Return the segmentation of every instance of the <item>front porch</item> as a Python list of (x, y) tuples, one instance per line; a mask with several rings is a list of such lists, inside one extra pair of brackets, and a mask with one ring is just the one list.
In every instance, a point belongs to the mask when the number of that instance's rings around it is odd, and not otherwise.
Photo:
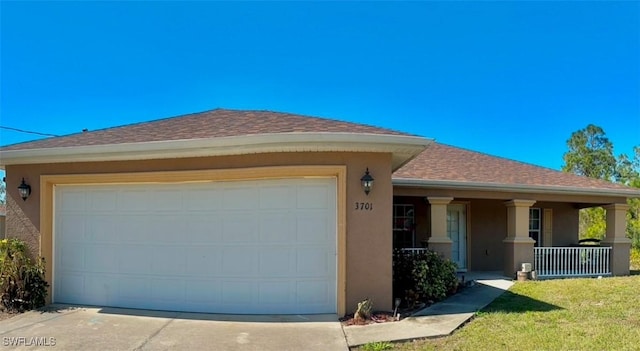
[[(583, 247), (534, 247), (534, 260), (532, 264), (535, 279), (565, 278), (572, 277), (589, 277), (612, 276), (611, 265), (611, 247), (589, 246)], [(502, 271), (476, 271), (458, 270), (458, 276), (461, 281), (470, 281), (482, 279), (496, 279), (505, 277)], [(416, 254), (429, 250), (428, 248), (404, 248), (403, 251), (411, 252)]]
[(425, 249), (435, 251), (455, 262), (461, 272), (501, 271), (504, 276), (514, 278), (524, 263), (530, 263), (538, 279), (566, 277), (586, 277), (628, 275), (630, 241), (625, 237), (626, 214), (627, 204), (613, 203), (604, 206), (607, 214), (606, 236), (599, 246), (579, 245), (579, 208), (594, 206), (594, 204), (563, 201), (513, 199), (509, 200), (432, 196), (419, 197), (413, 196), (395, 196), (394, 201), (394, 247), (418, 252)]

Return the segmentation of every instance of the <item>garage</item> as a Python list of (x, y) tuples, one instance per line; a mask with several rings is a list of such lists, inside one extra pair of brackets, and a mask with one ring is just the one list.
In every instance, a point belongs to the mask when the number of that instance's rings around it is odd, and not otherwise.
[(148, 183), (93, 185), (57, 185), (54, 190), (53, 267), (53, 302), (63, 303), (194, 312), (256, 314), (337, 313), (337, 257), (336, 178), (293, 178), (287, 179), (178, 183)]

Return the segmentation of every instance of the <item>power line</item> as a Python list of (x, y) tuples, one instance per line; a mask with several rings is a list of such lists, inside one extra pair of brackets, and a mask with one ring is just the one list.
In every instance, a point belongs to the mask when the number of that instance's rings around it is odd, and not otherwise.
[(18, 132), (37, 135), (43, 136), (58, 137), (59, 135), (50, 134), (37, 132), (33, 131), (24, 130), (16, 128), (8, 127), (4, 126), (0, 126), (0, 129), (4, 129)]

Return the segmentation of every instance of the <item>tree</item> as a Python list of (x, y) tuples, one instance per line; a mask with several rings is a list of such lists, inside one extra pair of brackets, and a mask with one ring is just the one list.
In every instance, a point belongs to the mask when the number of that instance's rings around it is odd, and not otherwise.
[[(618, 159), (617, 174), (617, 180), (621, 183), (633, 187), (640, 188), (640, 146), (636, 146), (634, 149), (634, 155), (633, 159), (629, 159), (625, 154), (621, 154)], [(629, 199), (628, 203), (630, 207), (627, 216), (627, 227), (626, 229), (627, 235), (632, 241), (632, 246), (640, 251), (640, 199), (636, 198), (637, 199)]]
[(606, 136), (602, 128), (591, 124), (586, 127), (573, 133), (567, 143), (569, 149), (563, 156), (564, 162), (563, 171), (593, 178), (608, 180), (613, 180), (616, 173), (616, 167), (617, 163), (613, 151), (613, 145)]
[(628, 158), (625, 154), (621, 154), (617, 160), (616, 175), (616, 181), (628, 186), (640, 188), (640, 145), (633, 148), (634, 154), (633, 160)]
[[(563, 156), (565, 163), (563, 171), (598, 179), (613, 181), (629, 186), (640, 188), (640, 146), (633, 147), (634, 154), (632, 159), (625, 154), (621, 154), (617, 159), (614, 155), (613, 144), (606, 136), (604, 130), (597, 126), (590, 124), (585, 128), (572, 133), (571, 137), (567, 142), (568, 150)], [(580, 238), (604, 238), (606, 227), (606, 213), (602, 207), (584, 209), (580, 211)], [(628, 237), (632, 239), (634, 247), (640, 249), (640, 199), (629, 199), (630, 208), (627, 214), (627, 226), (626, 230)]]
[[(613, 151), (613, 145), (606, 136), (604, 131), (601, 127), (590, 124), (585, 128), (577, 131), (573, 133), (567, 142), (568, 150), (563, 156), (564, 162), (563, 171), (598, 179), (611, 180), (614, 178), (617, 163)], [(581, 238), (594, 238), (601, 239), (604, 237), (606, 228), (606, 217), (604, 208), (589, 208), (580, 210), (579, 217), (579, 234)]]

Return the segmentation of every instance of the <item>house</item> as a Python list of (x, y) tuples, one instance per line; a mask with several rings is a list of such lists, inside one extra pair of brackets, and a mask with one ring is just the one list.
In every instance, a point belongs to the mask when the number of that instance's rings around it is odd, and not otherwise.
[[(371, 298), (379, 309), (392, 308), (392, 248), (428, 247), (455, 261), (461, 270), (497, 271), (513, 276), (523, 263), (534, 263), (537, 250), (572, 246), (578, 240), (578, 209), (601, 205), (607, 209), (606, 264), (609, 274), (629, 275), (629, 241), (625, 236), (626, 198), (640, 196), (639, 190), (444, 145), (422, 137), (386, 129), (333, 120), (282, 113), (217, 109), (183, 116), (1, 147), (0, 163), (7, 173), (7, 235), (26, 240), (32, 253), (46, 259), (46, 280), (51, 284), (50, 299), (54, 302), (153, 309), (226, 313), (344, 313), (353, 310), (360, 299)], [(362, 184), (374, 178), (370, 188)]]
[(0, 204), (0, 237), (4, 238), (5, 234), (5, 230), (6, 212), (6, 207), (4, 204)]

